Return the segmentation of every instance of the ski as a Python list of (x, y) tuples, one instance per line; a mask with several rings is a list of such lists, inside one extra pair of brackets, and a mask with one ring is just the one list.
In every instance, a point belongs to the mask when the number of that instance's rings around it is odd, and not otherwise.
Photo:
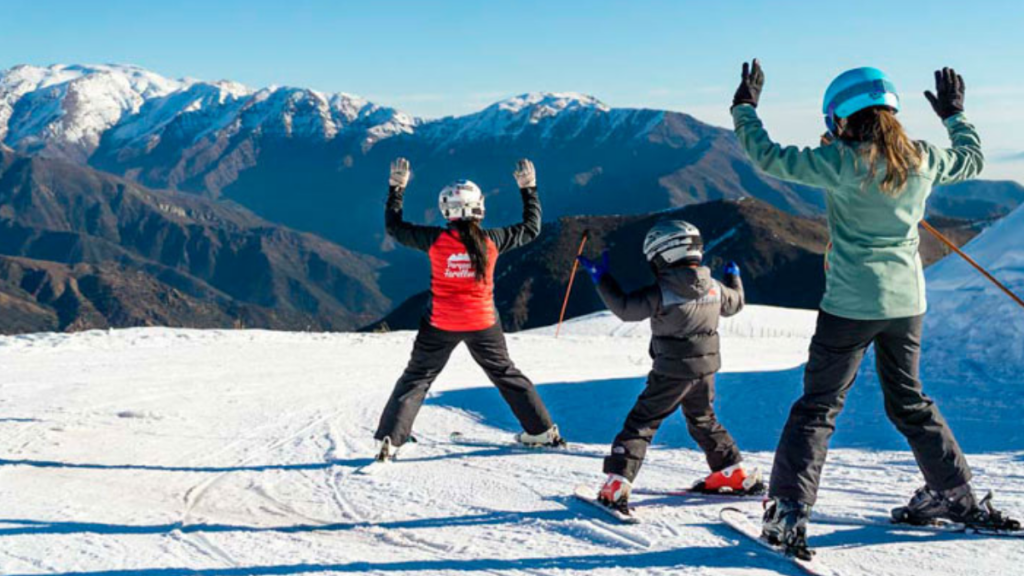
[(917, 524), (898, 522), (887, 516), (844, 516), (824, 515), (816, 513), (812, 518), (811, 522), (823, 524), (861, 526), (891, 528), (901, 528), (909, 530), (919, 530), (944, 533), (965, 534), (969, 535), (1024, 539), (1024, 530), (1011, 531), (971, 527), (964, 524), (945, 520), (941, 520), (930, 524)]
[(608, 507), (599, 501), (597, 495), (597, 491), (590, 487), (585, 485), (578, 485), (574, 491), (574, 497), (620, 522), (626, 524), (637, 524), (641, 521), (633, 512), (626, 514), (621, 511)]
[(761, 537), (761, 529), (747, 514), (736, 508), (726, 507), (720, 511), (719, 516), (722, 522), (739, 534), (751, 540), (767, 551), (779, 558), (791, 562), (804, 572), (813, 576), (838, 576), (838, 572), (830, 569), (819, 560), (803, 560), (786, 554), (781, 547), (773, 545)]
[(763, 493), (721, 492), (705, 491), (688, 488), (664, 490), (635, 488), (632, 493), (636, 495), (671, 497), (697, 501), (704, 500), (724, 501), (747, 502), (762, 502), (764, 498)]
[(449, 437), (450, 442), (460, 445), (466, 446), (486, 448), (500, 448), (518, 450), (531, 452), (540, 451), (549, 451), (568, 452), (584, 454), (590, 453), (568, 444), (564, 444), (557, 446), (531, 446), (522, 444), (518, 442), (513, 438), (506, 441), (475, 437), (457, 431), (451, 433)]

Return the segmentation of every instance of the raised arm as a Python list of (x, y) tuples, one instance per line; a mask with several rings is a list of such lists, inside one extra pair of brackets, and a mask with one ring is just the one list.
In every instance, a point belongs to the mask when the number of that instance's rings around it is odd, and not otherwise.
[(936, 92), (925, 91), (925, 95), (946, 127), (952, 144), (949, 149), (929, 148), (929, 159), (935, 172), (935, 182), (940, 185), (959, 182), (971, 179), (979, 175), (984, 165), (984, 158), (980, 137), (975, 127), (967, 121), (964, 111), (965, 84), (962, 77), (949, 67), (935, 72)]
[(722, 317), (730, 317), (740, 312), (743, 308), (745, 304), (744, 290), (740, 276), (741, 276), (739, 266), (734, 262), (729, 262), (725, 268), (724, 273), (724, 281), (719, 283), (722, 291), (721, 306), (720, 313)]
[(404, 194), (411, 174), (408, 161), (403, 158), (398, 158), (392, 163), (389, 181), (389, 191), (385, 211), (385, 227), (387, 234), (403, 245), (417, 250), (428, 251), (441, 233), (442, 228), (417, 225), (406, 222), (403, 217)]
[(603, 251), (600, 262), (594, 262), (583, 256), (577, 257), (583, 269), (587, 271), (596, 285), (599, 296), (611, 312), (624, 321), (639, 321), (652, 317), (660, 303), (661, 295), (660, 288), (655, 284), (633, 292), (628, 293), (624, 292), (618, 283), (609, 273), (609, 260), (608, 251)]
[(518, 224), (502, 228), (488, 230), (489, 237), (495, 242), (500, 254), (531, 242), (541, 233), (541, 206), (537, 189), (536, 174), (533, 164), (529, 160), (525, 159), (519, 161), (514, 174), (522, 196), (523, 210), (522, 221)]
[(816, 187), (832, 188), (839, 184), (842, 159), (837, 146), (824, 146), (816, 148), (784, 147), (772, 141), (757, 114), (756, 109), (764, 82), (764, 74), (759, 62), (756, 58), (751, 65), (744, 63), (739, 87), (734, 98), (732, 110), (736, 135), (741, 146), (755, 165), (767, 174), (780, 179)]

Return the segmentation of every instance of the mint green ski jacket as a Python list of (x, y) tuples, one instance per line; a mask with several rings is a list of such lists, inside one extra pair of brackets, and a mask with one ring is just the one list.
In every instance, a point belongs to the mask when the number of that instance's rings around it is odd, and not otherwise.
[(898, 197), (890, 197), (881, 192), (879, 185), (885, 173), (884, 160), (871, 178), (868, 162), (858, 150), (859, 146), (838, 141), (816, 148), (783, 147), (772, 141), (752, 105), (738, 105), (732, 111), (738, 141), (757, 167), (775, 178), (825, 189), (830, 243), (825, 256), (826, 290), (820, 308), (833, 315), (856, 320), (892, 319), (921, 315), (927, 311), (923, 267), (918, 252), (919, 240), (918, 225), (924, 217), (927, 200), (934, 186), (969, 180), (981, 172), (984, 160), (979, 134), (962, 113), (944, 121), (952, 143), (952, 148), (942, 149), (925, 142), (918, 142), (924, 161)]

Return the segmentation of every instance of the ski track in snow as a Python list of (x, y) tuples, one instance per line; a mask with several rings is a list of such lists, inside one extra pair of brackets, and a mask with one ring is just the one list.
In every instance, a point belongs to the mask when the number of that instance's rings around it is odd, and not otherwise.
[[(570, 496), (575, 485), (601, 482), (601, 459), (648, 370), (646, 329), (598, 315), (567, 323), (564, 337), (555, 341), (549, 328), (508, 336), (513, 358), (538, 384), (574, 449), (563, 453), (450, 443), (448, 433), (459, 430), (475, 438), (508, 440), (516, 429), (508, 410), (464, 350), (459, 350), (432, 390), (417, 422), (418, 446), (402, 460), (364, 476), (354, 472), (371, 461), (376, 418), (408, 357), (413, 334), (313, 334), (145, 329), (0, 338), (0, 573), (117, 576), (329, 574), (723, 574), (730, 575), (801, 574), (795, 566), (764, 554), (717, 522), (719, 508), (731, 504), (758, 516), (761, 504), (641, 492), (684, 487), (706, 473), (703, 458), (685, 436), (679, 416), (667, 422), (638, 480), (635, 504), (643, 523), (629, 527), (601, 517)], [(1024, 561), (1022, 542), (893, 527), (813, 524), (810, 538), (824, 562), (844, 575), (1013, 574)], [(726, 373), (748, 375), (790, 403), (814, 323), (814, 314), (753, 306), (723, 327)], [(830, 455), (818, 509), (823, 516), (874, 517), (903, 502), (921, 482), (910, 452), (840, 445)], [(1024, 450), (970, 455), (979, 489), (996, 489), (1000, 505), (1024, 515)], [(727, 409), (722, 418), (742, 442), (776, 425), (777, 414), (753, 415), (745, 422)], [(747, 451), (747, 461), (769, 472), (771, 451)], [(738, 384), (723, 377), (720, 399)]]

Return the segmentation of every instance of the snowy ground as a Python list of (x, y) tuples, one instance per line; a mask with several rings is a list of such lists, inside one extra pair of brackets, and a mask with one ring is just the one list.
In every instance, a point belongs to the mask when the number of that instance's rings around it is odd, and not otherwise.
[[(719, 503), (641, 494), (635, 500), (646, 522), (634, 527), (611, 525), (567, 497), (575, 484), (600, 482), (601, 457), (642, 384), (648, 365), (645, 330), (599, 316), (572, 323), (558, 341), (546, 329), (508, 337), (514, 359), (538, 384), (558, 423), (580, 451), (560, 454), (455, 446), (445, 440), (453, 429), (502, 439), (516, 428), (507, 410), (464, 351), (458, 352), (436, 386), (416, 425), (422, 443), (407, 460), (370, 476), (352, 474), (373, 452), (371, 436), (379, 411), (407, 358), (413, 334), (301, 334), (148, 329), (0, 338), (0, 571), (4, 574), (148, 575), (205, 574), (214, 576), (341, 573), (404, 574), (798, 574), (789, 563), (764, 556), (715, 521)], [(752, 307), (723, 328), (726, 366), (719, 388), (722, 416), (756, 464), (767, 470), (778, 429), (797, 391), (814, 314)], [(935, 534), (890, 527), (816, 526), (811, 536), (822, 560), (846, 574), (1015, 574), (1024, 563), (1022, 541)], [(871, 426), (884, 421), (881, 405), (864, 399), (845, 417), (826, 471), (820, 513), (883, 514), (921, 483), (909, 451), (877, 449), (894, 441)], [(664, 426), (637, 490), (680, 487), (706, 473), (679, 417)], [(971, 455), (979, 487), (996, 489), (1006, 508), (1024, 514), (1024, 442), (1013, 451)], [(753, 515), (760, 505), (744, 503)]]

